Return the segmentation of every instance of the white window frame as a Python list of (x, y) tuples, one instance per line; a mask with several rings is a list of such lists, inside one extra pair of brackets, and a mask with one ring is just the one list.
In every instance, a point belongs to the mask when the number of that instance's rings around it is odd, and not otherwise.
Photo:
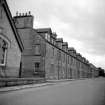
[[(1, 33), (2, 31), (0, 33), (0, 38), (4, 40), (5, 41), (7, 45), (5, 49), (4, 56), (3, 63), (0, 63), (1, 68), (2, 67), (6, 66), (7, 57), (7, 53), (8, 49), (10, 46), (10, 41), (2, 34)], [(3, 30), (1, 28), (0, 29)]]

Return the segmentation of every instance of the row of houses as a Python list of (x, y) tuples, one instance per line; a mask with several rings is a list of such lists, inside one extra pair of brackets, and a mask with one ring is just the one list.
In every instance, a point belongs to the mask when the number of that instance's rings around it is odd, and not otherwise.
[(8, 5), (6, 1), (7, 0), (0, 0), (0, 64), (0, 77), (12, 77), (27, 78), (31, 78), (42, 77), (48, 79), (70, 79), (89, 78), (93, 78), (98, 76), (98, 69), (79, 53), (77, 53), (75, 49), (73, 47), (69, 47), (67, 42), (64, 42), (62, 38), (58, 38), (57, 34), (53, 32), (52, 32), (51, 28), (44, 28), (34, 29), (33, 27), (33, 23), (34, 17), (30, 12), (26, 13), (16, 13), (16, 16), (12, 18)]
[(18, 15), (13, 18), (17, 29), (24, 46), (24, 49), (22, 55), (22, 64), (20, 77), (37, 77), (37, 76), (46, 78), (47, 79), (71, 79), (88, 78), (97, 77), (98, 75), (98, 71), (96, 67), (92, 64), (90, 64), (88, 60), (81, 55), (81, 54), (76, 52), (76, 51), (73, 47), (69, 47), (67, 42), (64, 42), (62, 38), (58, 38), (56, 33), (52, 32), (51, 28), (44, 28), (34, 29), (33, 27), (33, 23), (34, 17), (30, 13), (18, 13), (16, 14)]

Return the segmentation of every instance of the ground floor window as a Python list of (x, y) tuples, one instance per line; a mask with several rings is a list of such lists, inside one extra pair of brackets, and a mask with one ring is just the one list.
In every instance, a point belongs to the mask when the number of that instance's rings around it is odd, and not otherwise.
[(41, 63), (37, 62), (35, 64), (35, 72), (40, 72), (40, 64)]
[(5, 40), (3, 40), (0, 36), (0, 66), (5, 66), (6, 60), (6, 56), (7, 54), (6, 55), (7, 51), (7, 47), (8, 45)]
[(41, 63), (40, 62), (36, 62), (35, 65), (34, 71), (34, 75), (40, 77), (44, 77), (45, 76), (45, 72), (41, 69), (42, 67), (41, 68)]
[(70, 67), (70, 77), (72, 80), (72, 69)]
[(51, 64), (50, 67), (50, 73), (52, 73), (53, 75), (54, 71), (54, 64)]
[[(8, 44), (4, 37), (0, 34), (0, 77), (5, 77), (5, 70), (4, 72), (6, 64), (7, 52)], [(3, 37), (3, 38), (2, 39), (2, 37)]]

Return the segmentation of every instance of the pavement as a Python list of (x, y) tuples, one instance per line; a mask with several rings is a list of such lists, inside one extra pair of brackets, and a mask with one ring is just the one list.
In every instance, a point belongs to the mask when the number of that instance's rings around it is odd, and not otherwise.
[[(31, 89), (30, 86), (31, 86), (30, 84), (28, 89), (23, 89), (17, 91), (13, 91), (2, 93), (0, 95), (0, 105), (105, 105), (105, 78), (94, 78), (92, 79), (87, 79), (71, 81), (67, 80), (67, 82), (63, 80), (57, 81), (58, 80), (54, 81), (52, 79), (52, 81), (40, 84), (33, 84)], [(37, 87), (38, 85), (38, 88), (33, 88), (34, 86)], [(26, 86), (24, 87), (26, 88)]]
[[(49, 85), (54, 85), (59, 83), (73, 81), (77, 79), (62, 79), (60, 80), (48, 80), (44, 83), (35, 84), (21, 85), (16, 86), (4, 87), (0, 88), (0, 93), (8, 92), (13, 91), (25, 89), (31, 88), (35, 88)], [(78, 79), (81, 80), (85, 80), (83, 79)]]
[(41, 84), (36, 84), (24, 85), (16, 86), (6, 87), (0, 88), (0, 93), (8, 92), (13, 91), (25, 89), (31, 88), (35, 88), (44, 86), (53, 84), (55, 83), (39, 83)]

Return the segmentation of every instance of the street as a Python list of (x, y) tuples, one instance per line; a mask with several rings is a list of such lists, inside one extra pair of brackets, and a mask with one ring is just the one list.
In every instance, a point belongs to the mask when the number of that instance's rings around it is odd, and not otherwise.
[(49, 85), (36, 88), (25, 89), (16, 91), (14, 91), (3, 93), (0, 94), (0, 105), (105, 105), (105, 78), (97, 78), (95, 79), (78, 80), (74, 81), (61, 82), (53, 85)]

